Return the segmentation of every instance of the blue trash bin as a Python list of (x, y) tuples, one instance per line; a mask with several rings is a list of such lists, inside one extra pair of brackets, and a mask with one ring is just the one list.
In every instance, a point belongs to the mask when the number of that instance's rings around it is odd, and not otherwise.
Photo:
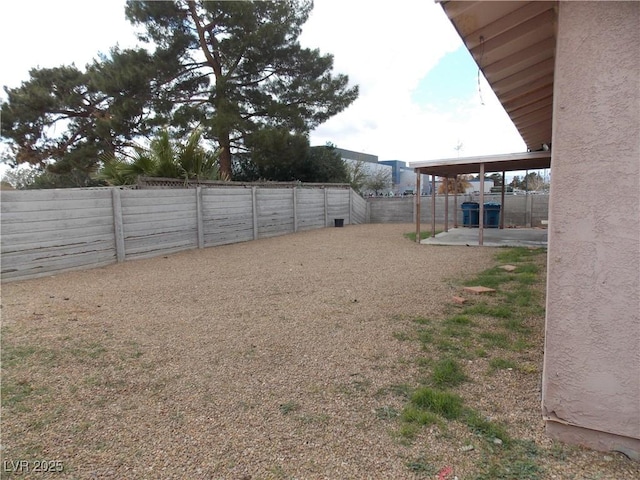
[(489, 228), (499, 228), (500, 218), (501, 204), (493, 202), (488, 202), (484, 204), (484, 215), (483, 217), (484, 227)]
[(475, 202), (463, 202), (461, 206), (463, 213), (463, 226), (468, 227), (479, 227), (479, 203)]

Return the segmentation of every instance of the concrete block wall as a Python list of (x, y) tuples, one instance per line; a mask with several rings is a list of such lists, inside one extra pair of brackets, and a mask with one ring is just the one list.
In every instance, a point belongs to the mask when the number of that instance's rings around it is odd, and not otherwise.
[[(539, 227), (544, 225), (543, 221), (548, 220), (549, 195), (532, 194), (530, 195), (505, 195), (505, 204), (503, 210), (505, 227)], [(416, 197), (409, 197), (377, 197), (367, 198), (370, 214), (369, 223), (415, 223)], [(455, 200), (452, 194), (448, 198), (449, 218), (449, 224), (453, 226), (456, 216), (459, 225), (463, 225), (462, 203), (468, 201), (479, 202), (479, 195), (457, 195), (457, 212), (454, 208)], [(432, 200), (430, 196), (424, 196), (420, 198), (421, 223), (431, 223), (431, 216)], [(437, 195), (436, 200), (436, 223), (443, 224), (445, 220), (445, 195)], [(485, 195), (483, 201), (501, 203), (501, 195)]]
[(17, 280), (52, 275), (63, 271), (96, 267), (127, 260), (152, 257), (184, 250), (252, 240), (317, 228), (333, 226), (336, 218), (343, 219), (344, 224), (366, 223), (367, 203), (350, 188), (330, 187), (298, 187), (280, 188), (241, 186), (232, 187), (218, 186), (209, 188), (167, 188), (143, 190), (114, 188), (1, 191), (0, 243), (2, 280)]

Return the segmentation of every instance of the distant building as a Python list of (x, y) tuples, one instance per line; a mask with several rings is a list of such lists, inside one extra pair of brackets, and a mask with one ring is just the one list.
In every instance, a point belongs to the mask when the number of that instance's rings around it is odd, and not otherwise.
[[(465, 193), (472, 193), (480, 191), (480, 179), (466, 180), (471, 185), (466, 189)], [(485, 178), (484, 185), (484, 193), (491, 193), (491, 190), (494, 185), (494, 181), (491, 179)]]
[[(349, 165), (354, 166), (360, 162), (364, 175), (373, 176), (383, 172), (388, 172), (391, 179), (392, 175), (393, 175), (391, 166), (378, 162), (378, 156), (339, 148), (335, 149), (340, 155), (343, 161)], [(366, 195), (376, 193), (386, 195), (393, 193), (393, 185), (390, 185), (387, 189), (376, 192), (366, 189), (364, 189), (362, 193)]]
[(349, 150), (340, 148), (334, 148), (340, 155), (343, 160), (359, 161), (364, 162), (378, 164), (378, 156)]
[[(369, 175), (374, 175), (380, 171), (389, 171), (392, 183), (389, 189), (382, 192), (384, 194), (403, 195), (416, 193), (416, 175), (414, 169), (408, 166), (406, 162), (398, 160), (386, 160), (380, 161), (377, 155), (368, 154), (340, 148), (336, 148), (342, 159), (348, 164), (362, 163), (364, 171)], [(422, 175), (421, 182), (421, 191), (422, 195), (427, 195), (431, 194), (431, 188), (430, 177), (427, 175)], [(365, 190), (363, 193), (367, 194), (372, 192)]]
[[(407, 166), (407, 163), (399, 160), (386, 160), (378, 162), (392, 167), (392, 174), (393, 190), (395, 194), (403, 195), (408, 193), (411, 194), (415, 193), (416, 189), (416, 175), (414, 169)], [(421, 190), (424, 195), (431, 193), (430, 177), (427, 175), (422, 175), (421, 182)]]

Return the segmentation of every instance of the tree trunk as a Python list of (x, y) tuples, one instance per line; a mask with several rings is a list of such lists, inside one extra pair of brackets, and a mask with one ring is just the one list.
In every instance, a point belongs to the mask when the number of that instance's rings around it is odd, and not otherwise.
[(225, 132), (219, 136), (220, 154), (219, 159), (220, 177), (221, 179), (227, 181), (231, 180), (232, 176), (231, 162), (230, 143), (229, 133)]

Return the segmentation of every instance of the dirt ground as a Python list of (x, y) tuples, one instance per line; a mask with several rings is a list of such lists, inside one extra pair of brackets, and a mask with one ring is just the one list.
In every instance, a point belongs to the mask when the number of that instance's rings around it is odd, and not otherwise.
[[(2, 284), (2, 478), (227, 479), (399, 479), (424, 478), (475, 479), (480, 452), (462, 448), (474, 438), (461, 426), (425, 427), (411, 443), (398, 436), (399, 419), (380, 413), (400, 411), (407, 399), (395, 393), (399, 385), (419, 385), (421, 344), (398, 338), (413, 327), (415, 317), (443, 315), (460, 288), (459, 281), (495, 264), (495, 249), (416, 245), (402, 236), (414, 226), (395, 224), (328, 228), (246, 243), (198, 250), (28, 281)], [(461, 395), (467, 387), (487, 414), (497, 416), (512, 428), (513, 434), (536, 443), (545, 472), (539, 479), (640, 479), (640, 467), (619, 454), (560, 447), (544, 437), (540, 409), (540, 378), (543, 323), (539, 321), (530, 375), (506, 370), (459, 388)]]

